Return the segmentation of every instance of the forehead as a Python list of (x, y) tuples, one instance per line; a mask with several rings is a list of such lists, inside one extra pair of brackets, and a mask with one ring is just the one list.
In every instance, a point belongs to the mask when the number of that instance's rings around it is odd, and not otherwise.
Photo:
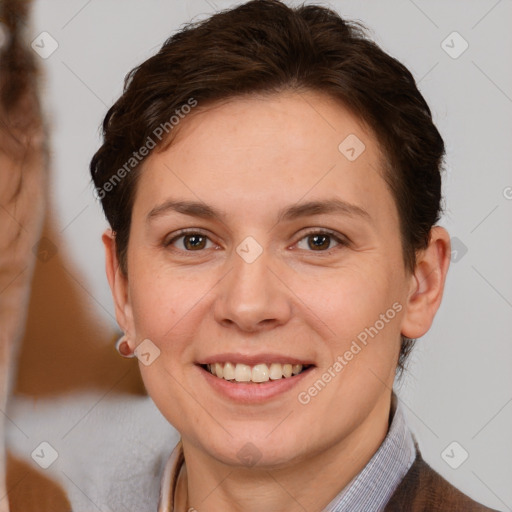
[[(351, 145), (360, 152), (366, 145), (370, 151), (365, 156), (378, 156), (378, 144), (373, 134), (358, 117), (340, 102), (324, 94), (312, 91), (296, 92), (289, 91), (261, 96), (253, 95), (233, 98), (197, 108), (177, 126), (177, 133), (172, 145), (184, 157), (222, 156), (225, 167), (231, 159), (238, 159), (242, 153), (244, 158), (263, 157), (262, 165), (269, 157), (275, 162), (282, 160), (286, 162), (312, 157), (317, 161), (327, 160), (334, 161), (342, 154), (354, 162), (354, 155), (340, 151)], [(350, 144), (339, 147), (348, 137)], [(247, 166), (253, 162), (248, 159)]]
[(144, 163), (137, 193), (146, 210), (170, 194), (217, 203), (221, 210), (229, 207), (256, 210), (299, 201), (303, 198), (316, 199), (328, 194), (370, 209), (380, 197), (382, 203), (390, 203), (391, 197), (382, 176), (382, 157), (376, 138), (359, 118), (339, 102), (323, 94), (311, 92), (295, 93), (290, 92), (263, 97), (253, 96), (228, 100), (203, 108), (199, 105), (193, 114), (181, 121), (172, 144), (166, 150), (153, 152)]

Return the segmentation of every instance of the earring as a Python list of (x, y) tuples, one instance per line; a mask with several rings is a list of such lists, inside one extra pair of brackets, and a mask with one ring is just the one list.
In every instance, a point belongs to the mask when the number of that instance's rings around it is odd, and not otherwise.
[(133, 352), (130, 348), (128, 342), (126, 334), (123, 334), (116, 342), (115, 347), (117, 351), (122, 357), (127, 358), (131, 358), (135, 357), (134, 353)]

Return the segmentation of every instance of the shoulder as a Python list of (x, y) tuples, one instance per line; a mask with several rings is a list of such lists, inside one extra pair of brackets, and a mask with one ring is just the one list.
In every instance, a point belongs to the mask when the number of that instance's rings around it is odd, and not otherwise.
[(443, 511), (484, 512), (497, 512), (476, 502), (457, 489), (435, 471), (423, 460), (418, 450), (415, 461), (399, 485), (386, 506), (385, 512), (396, 512), (406, 510), (410, 512), (439, 512)]

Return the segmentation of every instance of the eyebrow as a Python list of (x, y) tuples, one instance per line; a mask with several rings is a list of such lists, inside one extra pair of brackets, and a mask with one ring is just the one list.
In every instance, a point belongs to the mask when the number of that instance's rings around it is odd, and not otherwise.
[[(277, 217), (277, 222), (290, 221), (302, 217), (325, 214), (340, 214), (355, 217), (360, 217), (366, 220), (371, 220), (371, 217), (367, 211), (361, 207), (347, 202), (337, 198), (327, 200), (311, 201), (299, 204), (280, 210)], [(225, 219), (227, 216), (225, 212), (198, 201), (177, 201), (170, 199), (152, 209), (147, 216), (146, 221), (149, 222), (156, 218), (174, 212), (196, 217), (207, 219)]]
[(278, 215), (278, 222), (285, 220), (293, 220), (301, 217), (325, 214), (338, 214), (347, 215), (353, 217), (360, 217), (366, 220), (371, 220), (369, 213), (361, 207), (347, 202), (340, 199), (335, 198), (333, 199), (307, 202), (295, 205), (286, 209), (280, 211)]
[(158, 217), (174, 212), (197, 217), (208, 219), (225, 217), (225, 213), (220, 211), (201, 202), (193, 201), (180, 201), (168, 200), (160, 205), (153, 208), (146, 217), (146, 221), (148, 222)]

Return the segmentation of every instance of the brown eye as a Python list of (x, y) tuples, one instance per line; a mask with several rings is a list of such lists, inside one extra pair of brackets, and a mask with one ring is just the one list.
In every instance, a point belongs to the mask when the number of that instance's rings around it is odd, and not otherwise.
[(199, 251), (212, 247), (212, 243), (207, 236), (201, 233), (191, 232), (193, 233), (187, 233), (176, 236), (170, 240), (164, 245), (169, 246), (173, 246), (177, 249), (188, 252)]
[(330, 245), (330, 235), (311, 235), (307, 237), (308, 241), (308, 246), (313, 250), (321, 250), (328, 249)]
[(188, 250), (193, 250), (204, 249), (206, 245), (207, 238), (205, 236), (197, 234), (187, 235), (183, 237), (183, 243), (184, 247)]
[(301, 239), (300, 239), (297, 245), (299, 248), (307, 251), (326, 252), (339, 246), (347, 246), (348, 242), (345, 241), (342, 236), (338, 236), (333, 233), (321, 231), (309, 233)]

